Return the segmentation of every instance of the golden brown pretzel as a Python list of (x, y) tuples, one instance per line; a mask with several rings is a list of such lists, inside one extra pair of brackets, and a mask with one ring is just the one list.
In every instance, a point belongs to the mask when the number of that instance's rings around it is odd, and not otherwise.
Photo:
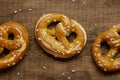
[[(119, 36), (120, 29), (120, 25), (118, 25), (112, 28), (107, 31), (103, 32), (104, 33), (99, 34), (95, 41), (93, 45), (92, 52), (93, 57), (95, 61), (99, 68), (105, 71), (109, 72), (116, 71), (120, 70), (120, 58), (115, 58), (114, 60), (114, 57), (120, 49), (120, 34)], [(101, 43), (103, 42), (107, 42), (107, 43), (110, 47), (110, 49), (106, 55), (102, 55), (102, 52), (100, 48), (101, 48)]]
[[(62, 14), (51, 13), (53, 14), (48, 14), (41, 17), (37, 24), (35, 28), (35, 34), (37, 42), (39, 43), (44, 50), (55, 57), (62, 58), (69, 58), (73, 56), (78, 53), (80, 53), (81, 50), (84, 46), (86, 42), (86, 33), (82, 27), (79, 23)], [(67, 36), (72, 32), (73, 32), (77, 34), (76, 38), (71, 43), (67, 40), (66, 36)], [(53, 23), (54, 22), (55, 22), (58, 21), (60, 22), (55, 26), (55, 30), (51, 30), (47, 28), (49, 24)], [(57, 40), (53, 37), (57, 37), (58, 40)]]
[[(7, 22), (9, 23), (5, 23), (0, 26), (0, 56), (1, 54), (4, 50), (4, 48), (8, 48), (6, 49), (10, 50), (10, 53), (8, 54), (4, 57), (0, 58), (0, 70), (6, 69), (11, 67), (13, 66), (21, 60), (25, 54), (26, 50), (28, 46), (29, 39), (28, 38), (28, 34), (25, 28), (21, 24), (14, 22)], [(13, 40), (11, 39), (9, 39), (9, 35), (11, 34), (15, 35), (13, 36)]]

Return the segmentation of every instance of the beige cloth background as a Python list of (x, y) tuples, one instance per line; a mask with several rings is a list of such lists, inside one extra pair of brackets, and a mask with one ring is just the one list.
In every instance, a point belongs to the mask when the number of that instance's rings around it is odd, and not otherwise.
[[(97, 35), (97, 34), (110, 28), (114, 25), (119, 24), (120, 22), (120, 0), (75, 0), (74, 2), (71, 0), (0, 0), (0, 24), (1, 24), (8, 21), (14, 21), (19, 22), (24, 25), (27, 29), (30, 37), (30, 44), (29, 49), (26, 54), (26, 55), (22, 61), (14, 67), (8, 70), (4, 71), (0, 71), (0, 80), (66, 80), (70, 78), (72, 79), (70, 80), (119, 80), (120, 78), (120, 72), (108, 74), (103, 72), (96, 67), (91, 56), (91, 47), (94, 40)], [(45, 53), (37, 43), (34, 36), (34, 29), (35, 25), (38, 20), (43, 14), (47, 14), (48, 13), (62, 13), (68, 16), (77, 21), (83, 26), (87, 33), (88, 34), (88, 38), (87, 43), (85, 47), (79, 55), (68, 60), (58, 60)], [(73, 73), (72, 74), (71, 70), (75, 70), (77, 72)], [(18, 9), (22, 9), (21, 13)], [(15, 15), (14, 10), (16, 13), (16, 10), (18, 11)], [(61, 74), (65, 73), (64, 74), (64, 75)], [(32, 9), (31, 11), (29, 10)]]

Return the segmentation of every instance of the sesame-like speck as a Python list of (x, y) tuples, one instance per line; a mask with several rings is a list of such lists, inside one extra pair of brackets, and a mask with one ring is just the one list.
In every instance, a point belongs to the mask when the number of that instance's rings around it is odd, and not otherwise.
[(77, 53), (80, 53), (80, 51), (77, 51)]
[(55, 30), (55, 28), (52, 28), (52, 30)]
[(96, 53), (93, 55), (96, 56)]
[(113, 61), (113, 59), (110, 60)]
[(40, 29), (36, 29), (36, 32), (40, 31), (38, 30)]
[(64, 47), (65, 46), (61, 46), (62, 50)]
[(7, 31), (9, 31), (8, 27), (6, 30)]
[(98, 55), (99, 58), (100, 54), (100, 52)]
[(16, 57), (15, 53), (13, 56)]
[(15, 62), (11, 65), (15, 65), (16, 63)]
[(22, 59), (22, 57), (19, 58)]
[(104, 66), (101, 64), (99, 64), (99, 66)]
[(54, 39), (57, 37), (53, 36)]
[(51, 21), (48, 20), (47, 22), (49, 23)]
[(110, 41), (113, 41), (114, 39), (115, 38), (111, 38)]
[(105, 60), (102, 60), (102, 62), (105, 62)]
[(38, 40), (41, 40), (41, 38), (38, 38)]
[(7, 66), (10, 66), (10, 64), (7, 64)]
[(112, 54), (114, 57), (114, 52)]
[(104, 70), (105, 71), (107, 71), (105, 67)]
[(95, 45), (98, 47), (100, 47), (100, 45), (98, 44)]
[(113, 27), (116, 27), (114, 24)]
[(100, 64), (100, 60), (98, 63)]
[(115, 47), (118, 47), (120, 44), (116, 44)]

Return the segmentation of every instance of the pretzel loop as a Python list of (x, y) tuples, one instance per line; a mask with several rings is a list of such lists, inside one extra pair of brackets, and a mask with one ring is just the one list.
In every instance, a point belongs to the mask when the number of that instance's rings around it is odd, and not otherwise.
[[(35, 30), (36, 30), (35, 34), (38, 42), (43, 48), (45, 50), (49, 53), (55, 56), (55, 57), (64, 58), (72, 57), (74, 55), (83, 48), (86, 42), (86, 34), (84, 30), (81, 26), (81, 25), (76, 22), (77, 21), (72, 20), (66, 16), (61, 14), (57, 14), (53, 13), (55, 14), (50, 14), (46, 15), (41, 18), (40, 19), (37, 24)], [(77, 37), (73, 40), (74, 41), (70, 43), (67, 39), (66, 37), (70, 35), (71, 31), (72, 32), (76, 33)], [(54, 30), (51, 30), (46, 27), (52, 23), (54, 22), (58, 22), (58, 24), (56, 25)], [(58, 40), (55, 39), (57, 38)]]

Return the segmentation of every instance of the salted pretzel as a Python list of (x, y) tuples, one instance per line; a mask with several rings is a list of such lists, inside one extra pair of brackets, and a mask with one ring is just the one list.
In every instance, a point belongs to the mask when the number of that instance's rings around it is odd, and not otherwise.
[[(10, 52), (5, 56), (1, 58), (0, 59), (0, 70), (7, 69), (13, 66), (21, 60), (25, 54), (26, 50), (27, 49), (29, 40), (28, 39), (28, 34), (25, 28), (21, 24), (14, 22), (9, 22), (2, 24), (0, 27), (0, 55), (4, 54), (4, 52), (2, 52), (6, 49), (5, 48), (9, 50)], [(13, 38), (14, 39), (10, 39), (9, 37), (11, 33)]]
[[(54, 56), (54, 57), (61, 58), (69, 58), (73, 56), (78, 53), (80, 53), (81, 50), (84, 46), (86, 42), (86, 33), (85, 31), (79, 23), (62, 14), (53, 13), (51, 14), (43, 15), (37, 23), (37, 24), (35, 28), (35, 33), (36, 39), (37, 41), (44, 50), (48, 53)], [(71, 31), (72, 32), (76, 33), (77, 36), (76, 37), (73, 41), (74, 42), (69, 42), (66, 37), (70, 35)], [(54, 27), (56, 28), (52, 30), (48, 28), (48, 24), (49, 25), (54, 22), (60, 22)], [(57, 38), (58, 40), (54, 39)]]
[[(110, 72), (116, 71), (120, 70), (120, 58), (115, 58), (115, 56), (117, 53), (118, 51), (119, 53), (120, 47), (120, 34), (119, 36), (120, 29), (120, 25), (116, 25), (118, 26), (115, 26), (112, 28), (98, 35), (98, 36), (95, 41), (93, 45), (92, 52), (93, 57), (95, 61), (99, 68), (103, 70), (103, 71)], [(106, 42), (110, 47), (110, 49), (106, 55), (104, 55), (102, 54), (101, 45), (102, 42)]]

